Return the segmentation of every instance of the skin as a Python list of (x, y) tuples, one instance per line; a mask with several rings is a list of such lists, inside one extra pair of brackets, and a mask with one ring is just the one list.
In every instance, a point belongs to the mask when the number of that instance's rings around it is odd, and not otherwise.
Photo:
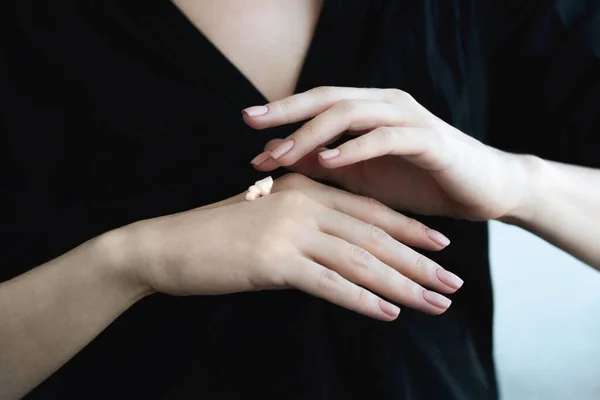
[[(310, 120), (288, 138), (267, 143), (264, 152), (252, 161), (257, 169), (267, 171), (283, 166), (308, 175), (336, 182), (351, 191), (378, 199), (390, 207), (427, 215), (440, 215), (469, 220), (498, 220), (518, 225), (538, 235), (596, 268), (600, 268), (600, 251), (596, 239), (600, 233), (600, 170), (547, 161), (532, 155), (511, 154), (488, 146), (472, 138), (433, 115), (405, 92), (395, 89), (368, 89), (321, 87), (262, 106), (245, 109), (244, 118), (251, 127), (262, 129), (304, 120)], [(329, 150), (326, 145), (345, 133), (356, 136), (338, 147)]]
[[(450, 305), (440, 293), (453, 293), (463, 281), (406, 246), (440, 251), (449, 241), (442, 235), (389, 209), (382, 202), (411, 209), (408, 199), (384, 194), (376, 184), (366, 185), (361, 177), (364, 162), (356, 160), (345, 166), (318, 161), (315, 151), (335, 129), (328, 127), (314, 141), (296, 137), (301, 146), (278, 160), (259, 166), (266, 171), (283, 166), (344, 183), (351, 190), (373, 196), (361, 197), (328, 188), (296, 174), (275, 182), (274, 194), (247, 203), (242, 195), (186, 212), (142, 221), (108, 232), (45, 264), (0, 285), (0, 398), (20, 398), (54, 372), (133, 304), (157, 291), (174, 295), (216, 294), (277, 288), (298, 288), (368, 316), (386, 321), (394, 319), (398, 311), (392, 303), (381, 301), (380, 295), (431, 314), (440, 314)], [(600, 258), (592, 242), (600, 233), (591, 221), (598, 220), (598, 171), (552, 163), (533, 158), (504, 155), (510, 168), (499, 161), (498, 151), (484, 146), (449, 128), (433, 134), (446, 139), (448, 132), (466, 143), (457, 154), (490, 163), (492, 177), (505, 180), (511, 190), (496, 190), (491, 202), (483, 193), (482, 180), (475, 175), (475, 184), (466, 185), (467, 194), (460, 194), (460, 173), (467, 174), (466, 166), (438, 173), (414, 162), (414, 155), (386, 154), (371, 159), (383, 158), (404, 173), (404, 184), (429, 179), (419, 192), (422, 200), (430, 193), (444, 198), (444, 202), (433, 202), (421, 212), (477, 219), (499, 218), (521, 224), (596, 266)], [(271, 103), (266, 114), (256, 120), (246, 112), (246, 121), (259, 130), (291, 121), (292, 115), (275, 112), (279, 100), (292, 94), (320, 11), (321, 1), (291, 0), (258, 0), (251, 2), (177, 0), (173, 1), (197, 28), (238, 68)], [(215, 238), (211, 246), (186, 246), (194, 237)], [(319, 96), (306, 103), (313, 110), (325, 100)], [(470, 199), (475, 192), (484, 197), (482, 201)], [(359, 133), (370, 128), (356, 124)], [(257, 233), (257, 221), (265, 228)], [(411, 199), (414, 208), (420, 203)]]
[(400, 311), (396, 305), (382, 299), (379, 295), (432, 315), (442, 314), (452, 302), (440, 293), (453, 293), (463, 284), (461, 279), (415, 251), (411, 247), (437, 251), (446, 247), (438, 242), (443, 236), (415, 220), (402, 215), (373, 200), (329, 187), (297, 174), (289, 174), (275, 181), (272, 194), (247, 202), (244, 193), (220, 202), (189, 211), (138, 222), (102, 235), (54, 260), (0, 285), (0, 378), (0, 398), (19, 398), (57, 369), (81, 349), (118, 316), (140, 299), (157, 292), (178, 296), (227, 294), (248, 291), (295, 288), (375, 319), (393, 321)]
[[(163, 243), (168, 241), (171, 232), (193, 228), (189, 224), (178, 228), (177, 221), (183, 223), (184, 218), (181, 216), (141, 222), (135, 225), (119, 228), (91, 240), (55, 259), (7, 282), (0, 283), (0, 399), (16, 399), (22, 397), (65, 363), (134, 303), (161, 288), (172, 293), (190, 293), (204, 285), (212, 293), (225, 291), (224, 276), (214, 280), (201, 274), (218, 269), (200, 260), (217, 259), (216, 253), (195, 253), (195, 265), (199, 265), (194, 287), (176, 287), (176, 270), (163, 271), (157, 265), (171, 256), (189, 249), (171, 249)], [(321, 8), (321, 1), (289, 0), (284, 3), (276, 0), (257, 0), (249, 3), (232, 0), (173, 0), (174, 4), (268, 99), (277, 99), (292, 94)], [(212, 228), (219, 219), (217, 205), (205, 205), (205, 211), (193, 213), (199, 224), (210, 210)], [(254, 288), (254, 282), (270, 282), (266, 271), (259, 278), (239, 283), (238, 290)], [(333, 275), (322, 274), (324, 284), (316, 283), (317, 287), (334, 289), (341, 279), (330, 279)], [(144, 249), (163, 248), (168, 256), (157, 254), (150, 262)], [(256, 229), (253, 225), (244, 239), (256, 238)], [(438, 250), (443, 247), (427, 239), (431, 249)], [(269, 203), (258, 199), (252, 207), (264, 206)], [(370, 313), (381, 313), (372, 301)], [(297, 243), (287, 247), (302, 253)], [(244, 195), (239, 195), (240, 207), (251, 207), (242, 202)], [(193, 227), (197, 230), (209, 229), (207, 224)], [(152, 228), (159, 225), (170, 231)], [(228, 224), (222, 223), (220, 229), (227, 229)], [(426, 263), (425, 259), (418, 257), (419, 263)], [(232, 243), (222, 243), (231, 249)], [(263, 245), (260, 254), (266, 255)], [(186, 265), (192, 265), (191, 257)], [(219, 289), (211, 287), (218, 283)], [(199, 237), (210, 237), (204, 233)]]

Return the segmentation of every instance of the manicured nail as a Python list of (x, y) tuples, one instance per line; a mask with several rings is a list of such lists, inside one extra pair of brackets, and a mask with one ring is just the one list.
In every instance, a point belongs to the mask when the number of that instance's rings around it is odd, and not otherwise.
[(464, 281), (456, 275), (451, 272), (446, 270), (442, 268), (438, 268), (436, 271), (436, 275), (441, 282), (453, 289), (457, 290), (463, 285)]
[(273, 159), (277, 159), (281, 157), (290, 151), (294, 145), (294, 141), (292, 140), (286, 140), (271, 151), (271, 156)]
[(328, 160), (336, 157), (340, 154), (340, 150), (338, 149), (330, 149), (319, 153), (319, 157), (324, 160)]
[(427, 234), (429, 238), (437, 244), (443, 247), (445, 247), (449, 245), (450, 244), (450, 240), (440, 232), (428, 228), (427, 230)]
[(276, 148), (278, 144), (282, 142), (282, 140), (275, 140), (268, 142), (266, 146), (264, 148), (265, 151), (271, 151)]
[(451, 305), (451, 300), (435, 292), (427, 290), (423, 290), (422, 295), (426, 302), (438, 308), (445, 310)]
[(271, 155), (271, 152), (269, 151), (264, 151), (264, 152), (258, 155), (253, 159), (251, 160), (251, 164), (256, 165), (256, 166), (260, 165), (269, 159), (270, 159)]
[(380, 309), (387, 315), (393, 318), (395, 318), (398, 316), (400, 312), (400, 308), (392, 304), (380, 299), (379, 302)]
[(247, 108), (242, 111), (244, 113), (248, 116), (251, 117), (256, 117), (264, 115), (269, 111), (268, 107), (264, 106), (253, 106), (248, 108)]

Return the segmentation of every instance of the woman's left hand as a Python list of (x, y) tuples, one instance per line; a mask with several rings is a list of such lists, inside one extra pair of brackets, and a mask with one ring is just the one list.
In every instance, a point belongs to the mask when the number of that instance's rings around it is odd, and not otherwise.
[[(529, 157), (503, 152), (485, 145), (448, 124), (431, 113), (408, 94), (397, 89), (369, 89), (330, 87), (321, 87), (261, 106), (250, 107), (243, 112), (246, 123), (257, 130), (307, 120), (305, 124), (286, 139), (270, 141), (265, 147), (266, 151), (255, 158), (252, 163), (261, 171), (270, 171), (282, 166), (318, 179), (330, 180), (353, 192), (375, 198), (391, 207), (428, 215), (441, 215), (472, 220), (485, 220), (511, 217), (523, 204), (528, 183)], [(335, 142), (343, 133), (356, 136), (336, 148), (326, 149), (327, 144)]]

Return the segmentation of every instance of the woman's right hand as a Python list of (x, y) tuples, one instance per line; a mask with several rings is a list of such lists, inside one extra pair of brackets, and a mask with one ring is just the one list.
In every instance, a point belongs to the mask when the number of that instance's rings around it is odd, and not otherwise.
[(175, 295), (213, 295), (249, 291), (291, 288), (298, 289), (359, 313), (381, 320), (394, 320), (399, 312), (399, 308), (374, 294), (378, 294), (394, 302), (431, 314), (441, 314), (450, 306), (450, 300), (435, 292), (452, 293), (462, 285), (462, 280), (407, 246), (439, 251), (447, 245), (447, 239), (423, 225), (372, 200), (323, 185), (301, 175), (290, 174), (276, 180), (271, 195), (247, 202), (243, 194), (219, 203), (181, 213), (139, 222), (128, 227), (136, 239), (134, 262), (136, 273), (150, 290)]

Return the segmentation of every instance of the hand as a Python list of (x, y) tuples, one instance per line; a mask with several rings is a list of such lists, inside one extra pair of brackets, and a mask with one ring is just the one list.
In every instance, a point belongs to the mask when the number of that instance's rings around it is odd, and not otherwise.
[[(432, 114), (405, 92), (392, 89), (366, 89), (321, 87), (262, 106), (249, 108), (244, 111), (244, 119), (252, 128), (261, 129), (311, 119), (285, 140), (272, 141), (265, 146), (266, 151), (252, 161), (260, 171), (270, 171), (282, 166), (313, 177), (332, 181), (353, 192), (376, 198), (391, 207), (428, 215), (442, 215), (473, 220), (485, 220), (507, 217), (521, 205), (527, 185), (526, 157), (505, 153), (485, 145), (454, 128)], [(322, 147), (335, 141), (344, 134), (357, 136), (333, 149)]]
[(209, 206), (173, 215), (140, 222), (130, 227), (137, 242), (135, 261), (137, 275), (154, 291), (175, 295), (212, 295), (270, 289), (295, 288), (376, 319), (393, 321), (400, 311), (397, 307), (373, 294), (369, 289), (391, 300), (430, 314), (441, 314), (449, 307), (450, 300), (433, 291), (425, 290), (422, 285), (442, 293), (453, 293), (461, 286), (462, 280), (407, 246), (412, 246), (434, 251), (442, 249), (448, 242), (443, 235), (374, 201), (317, 183), (301, 175), (290, 174), (276, 180), (271, 194), (253, 201), (244, 201), (244, 194)]

